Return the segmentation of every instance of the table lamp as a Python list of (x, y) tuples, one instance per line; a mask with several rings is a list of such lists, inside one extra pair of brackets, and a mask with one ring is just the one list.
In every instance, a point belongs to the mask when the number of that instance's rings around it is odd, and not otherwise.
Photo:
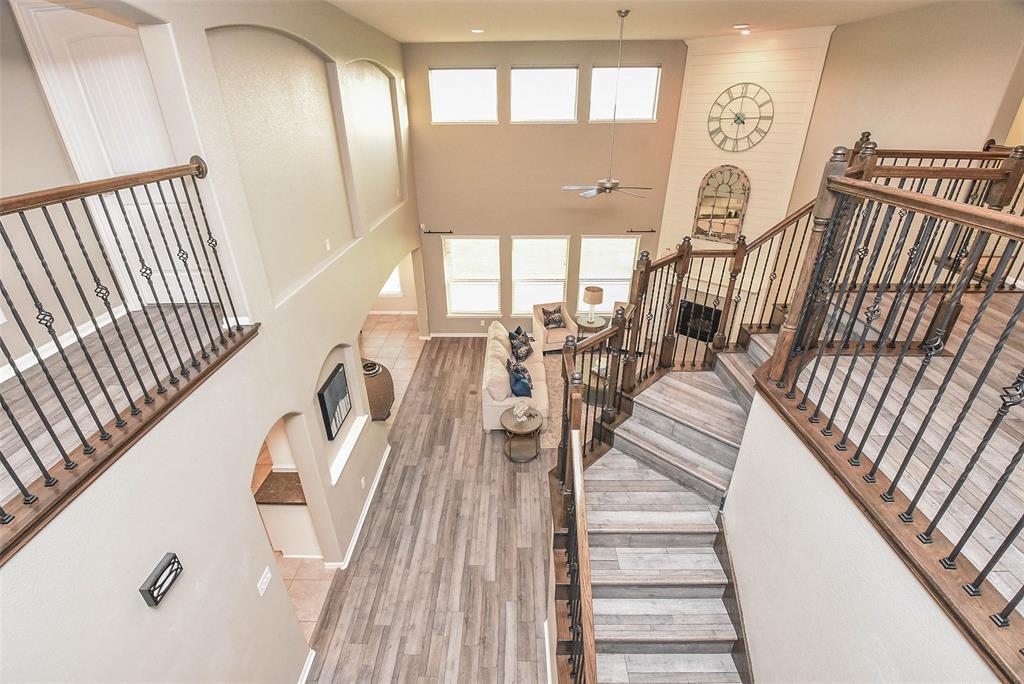
[(603, 288), (596, 286), (585, 286), (583, 297), (583, 302), (590, 307), (587, 323), (592, 325), (595, 321), (595, 306), (603, 303)]

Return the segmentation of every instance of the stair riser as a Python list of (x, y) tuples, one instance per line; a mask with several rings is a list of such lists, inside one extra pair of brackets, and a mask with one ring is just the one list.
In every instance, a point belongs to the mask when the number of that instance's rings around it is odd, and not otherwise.
[(595, 547), (667, 548), (688, 548), (709, 547), (713, 545), (716, 534), (711, 532), (637, 533), (589, 531), (589, 538), (590, 546)]
[(752, 403), (753, 396), (748, 394), (742, 383), (738, 379), (734, 377), (730, 368), (724, 363), (716, 363), (715, 370), (716, 375), (730, 388), (733, 396), (744, 410), (749, 413)]
[(643, 405), (638, 402), (634, 406), (634, 412), (631, 419), (652, 430), (686, 445), (701, 454), (719, 463), (730, 468), (734, 467), (738, 452), (738, 448), (734, 446), (685, 423), (679, 422)]
[(628, 654), (637, 653), (650, 653), (667, 654), (690, 653), (698, 654), (719, 653), (731, 653), (736, 641), (732, 640), (689, 642), (681, 641), (622, 641), (598, 638), (596, 642), (598, 653)]
[(684, 598), (723, 598), (726, 583), (703, 585), (669, 585), (661, 586), (627, 585), (603, 585), (595, 582), (592, 586), (593, 598), (626, 598), (630, 599), (661, 598), (679, 599)]
[(751, 336), (751, 340), (747, 347), (746, 352), (756, 366), (759, 367), (765, 364), (771, 358), (772, 351), (762, 346), (756, 341), (760, 336), (755, 334)]
[(658, 455), (649, 451), (645, 448), (631, 442), (626, 438), (618, 437), (615, 444), (617, 449), (634, 457), (657, 472), (690, 489), (713, 504), (719, 505), (724, 495), (722, 490), (665, 460)]

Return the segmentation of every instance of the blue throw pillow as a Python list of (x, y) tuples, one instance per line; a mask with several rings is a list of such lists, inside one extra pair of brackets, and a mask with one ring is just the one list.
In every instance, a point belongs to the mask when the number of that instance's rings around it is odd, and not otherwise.
[(508, 331), (508, 336), (511, 343), (522, 342), (528, 343), (530, 338), (520, 325), (513, 331)]
[(526, 379), (531, 389), (533, 388), (532, 378), (530, 372), (524, 364), (508, 359), (506, 362), (506, 368), (510, 375), (513, 374), (518, 375)]
[(519, 374), (510, 372), (510, 388), (513, 396), (522, 397), (532, 397), (532, 392), (529, 380)]
[(513, 357), (518, 362), (523, 362), (532, 354), (533, 350), (529, 341), (516, 340), (511, 343)]

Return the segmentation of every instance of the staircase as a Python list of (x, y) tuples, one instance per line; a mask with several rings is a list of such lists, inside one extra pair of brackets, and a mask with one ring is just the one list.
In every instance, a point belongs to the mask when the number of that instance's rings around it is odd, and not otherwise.
[(632, 415), (615, 430), (614, 446), (585, 471), (598, 680), (603, 683), (668, 682), (749, 682), (737, 602), (727, 567), (726, 551), (718, 513), (729, 486), (754, 391), (750, 373), (770, 356), (774, 335), (754, 335), (747, 348), (719, 354), (715, 371), (668, 373), (633, 399)]

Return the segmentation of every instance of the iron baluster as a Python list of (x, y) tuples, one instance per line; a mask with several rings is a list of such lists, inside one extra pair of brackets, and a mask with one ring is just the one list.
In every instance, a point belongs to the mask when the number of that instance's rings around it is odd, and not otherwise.
[[(21, 426), (20, 422), (15, 415), (2, 395), (0, 395), (0, 407), (7, 416), (12, 426), (29, 452), (30, 456), (43, 477), (45, 486), (50, 487), (56, 485), (58, 481), (49, 471), (41, 459), (39, 455)], [(32, 501), (25, 501), (26, 505)]]
[[(200, 213), (203, 218), (203, 222), (207, 232), (207, 239), (206, 243), (210, 248), (214, 256), (214, 260), (217, 265), (226, 296), (233, 315), (235, 319), (235, 329), (240, 331), (242, 328), (239, 317), (228, 286), (217, 248), (218, 242), (214, 237), (211, 230), (202, 197), (199, 191), (195, 176), (191, 176), (191, 180), (196, 198), (200, 208)], [(233, 334), (229, 328), (229, 336)], [(225, 310), (225, 318), (228, 316)]]
[[(897, 486), (911, 460), (947, 389), (983, 317), (989, 303), (997, 288), (999, 276), (1008, 264), (1013, 249), (1007, 249), (1001, 258), (996, 271), (972, 321), (962, 340), (952, 361), (913, 440), (890, 485), (882, 497), (884, 501), (891, 502)], [(912, 521), (912, 506), (899, 517), (906, 522)], [(954, 425), (954, 433), (967, 413), (965, 411)], [(997, 357), (1002, 348), (998, 344), (993, 354)], [(971, 395), (975, 395), (981, 388), (977, 384)], [(982, 374), (986, 377), (990, 367)], [(994, 358), (990, 357), (990, 363), (994, 363)]]
[[(0, 463), (7, 472), (9, 476), (16, 486), (22, 496), (22, 504), (29, 505), (38, 500), (38, 497), (30, 493), (22, 481), (18, 476), (6, 457), (0, 451)], [(7, 523), (13, 520), (13, 515), (3, 522)]]
[[(178, 178), (182, 188), (182, 193), (186, 200), (192, 221), (205, 262), (207, 266), (220, 309), (221, 315), (217, 317), (217, 325), (221, 344), (226, 344), (225, 327), (230, 334), (231, 327), (227, 320), (226, 307), (222, 296), (220, 287), (215, 276), (206, 243), (204, 242), (197, 218), (184, 178)], [(171, 188), (180, 211), (180, 202), (172, 183)], [(204, 279), (204, 287), (206, 287), (205, 278)]]

